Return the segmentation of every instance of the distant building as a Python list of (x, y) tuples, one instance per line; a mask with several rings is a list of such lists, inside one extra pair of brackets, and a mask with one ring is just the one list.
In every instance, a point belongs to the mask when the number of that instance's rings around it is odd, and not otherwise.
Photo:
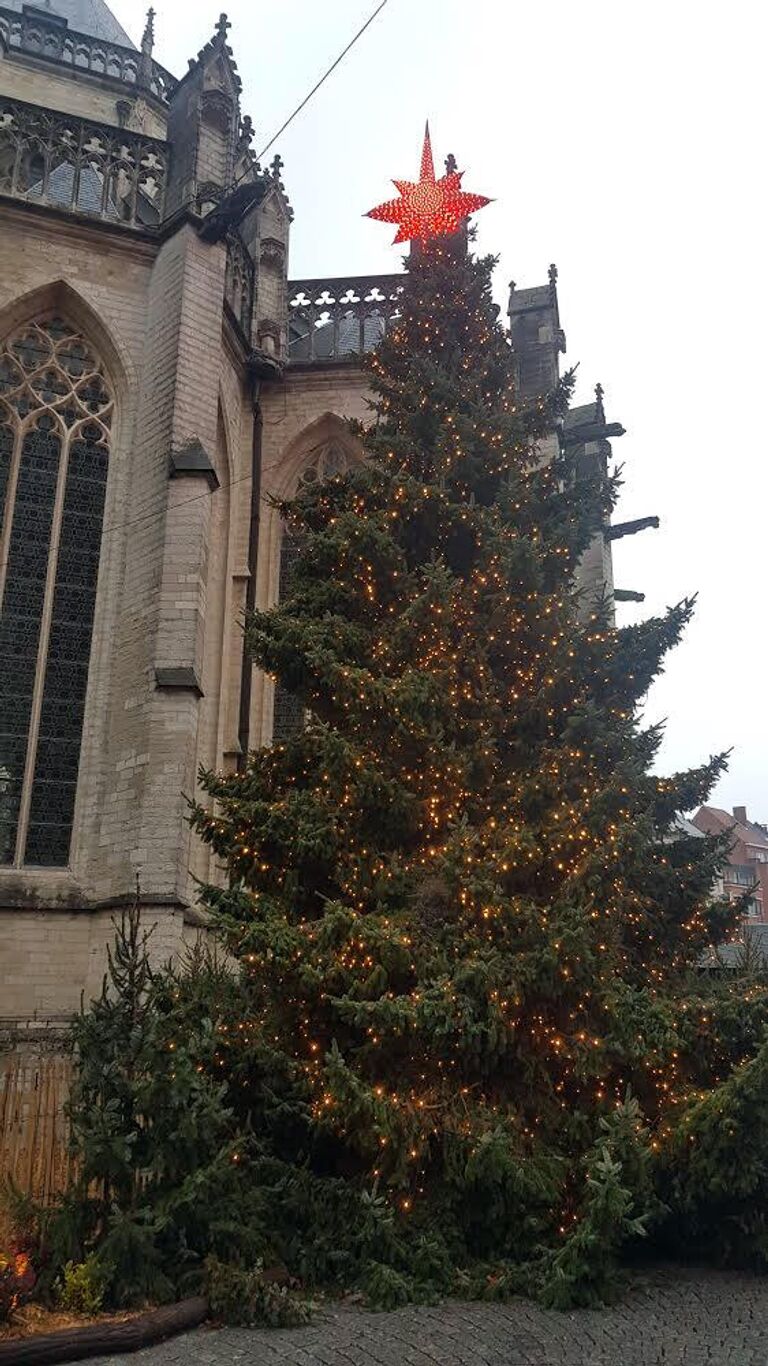
[(748, 820), (746, 808), (741, 806), (734, 807), (732, 815), (721, 809), (703, 805), (693, 819), (693, 824), (702, 832), (716, 834), (732, 831), (732, 841), (729, 861), (723, 871), (724, 893), (733, 900), (752, 890), (747, 906), (747, 919), (754, 924), (768, 924), (768, 827)]

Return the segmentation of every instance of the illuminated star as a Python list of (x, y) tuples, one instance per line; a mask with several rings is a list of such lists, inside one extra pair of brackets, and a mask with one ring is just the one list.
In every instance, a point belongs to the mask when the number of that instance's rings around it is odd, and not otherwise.
[(435, 175), (429, 128), (427, 122), (421, 161), (420, 178), (418, 182), (393, 180), (401, 198), (386, 201), (366, 214), (376, 220), (399, 224), (399, 230), (394, 239), (395, 243), (416, 239), (423, 241), (456, 232), (468, 215), (491, 202), (487, 197), (462, 191), (461, 183), (463, 173), (452, 169), (438, 180)]

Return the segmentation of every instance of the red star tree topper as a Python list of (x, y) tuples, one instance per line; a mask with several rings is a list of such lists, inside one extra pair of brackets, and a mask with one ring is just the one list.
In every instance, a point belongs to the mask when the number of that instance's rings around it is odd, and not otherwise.
[(468, 215), (491, 202), (488, 197), (463, 191), (461, 187), (463, 173), (450, 168), (440, 179), (436, 179), (428, 124), (427, 122), (421, 160), (420, 178), (418, 182), (393, 180), (401, 198), (386, 201), (366, 214), (376, 220), (399, 224), (399, 230), (394, 239), (394, 243), (415, 239), (425, 240), (455, 232)]

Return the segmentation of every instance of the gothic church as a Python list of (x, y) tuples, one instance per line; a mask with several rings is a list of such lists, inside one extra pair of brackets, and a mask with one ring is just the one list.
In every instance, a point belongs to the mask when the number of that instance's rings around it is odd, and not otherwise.
[[(282, 495), (359, 457), (342, 417), (367, 418), (360, 355), (382, 336), (398, 308), (399, 275), (297, 280), (288, 271), (292, 215), (279, 158), (264, 168), (254, 158), (225, 16), (179, 80), (153, 58), (153, 11), (138, 49), (101, 0), (5, 0), (0, 6), (0, 994), (3, 1037), (11, 1047), (65, 1021), (100, 985), (114, 910), (131, 898), (138, 873), (157, 957), (175, 955), (200, 932), (194, 880), (211, 876), (210, 852), (192, 836), (184, 818), (199, 766), (232, 769), (246, 753), (297, 722), (290, 700), (248, 662), (240, 622), (245, 608), (277, 601), (291, 551), (268, 495)], [(545, 284), (510, 293), (509, 324), (522, 392), (542, 393), (554, 382), (563, 345), (553, 267)], [(552, 440), (576, 444), (585, 463), (609, 459), (608, 439), (623, 430), (606, 422), (599, 390), (595, 403), (574, 410)], [(613, 593), (610, 540), (639, 526), (607, 527), (581, 568), (588, 588)]]

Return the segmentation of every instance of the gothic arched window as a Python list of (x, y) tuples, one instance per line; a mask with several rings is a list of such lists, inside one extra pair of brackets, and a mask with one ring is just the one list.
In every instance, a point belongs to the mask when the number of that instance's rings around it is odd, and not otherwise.
[[(343, 473), (348, 467), (349, 459), (345, 450), (337, 443), (330, 441), (312, 451), (299, 479), (299, 487)], [(299, 699), (278, 682), (275, 686), (273, 732), (273, 743), (283, 743), (304, 726), (305, 711)], [(290, 594), (293, 569), (300, 550), (300, 536), (284, 527), (281, 543), (278, 601)]]
[(99, 359), (82, 334), (59, 318), (27, 324), (0, 345), (0, 865), (63, 867), (68, 861), (78, 772), (101, 539), (113, 397)]

